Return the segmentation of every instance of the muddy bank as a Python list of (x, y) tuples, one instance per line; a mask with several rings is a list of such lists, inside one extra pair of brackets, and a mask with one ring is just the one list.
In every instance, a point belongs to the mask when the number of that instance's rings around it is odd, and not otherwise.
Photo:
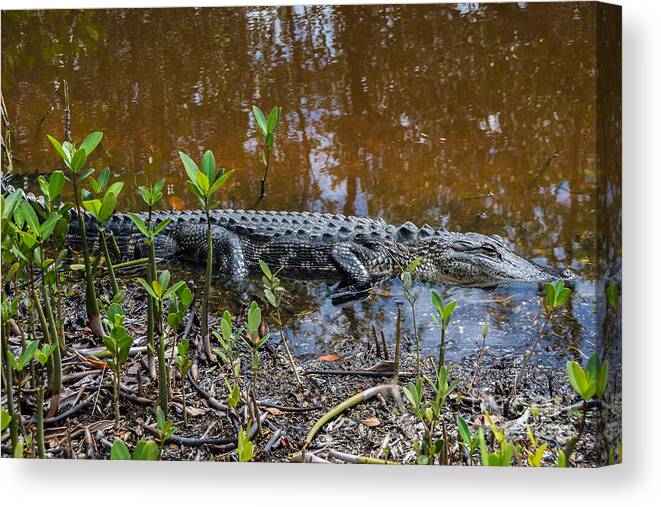
[[(113, 428), (112, 391), (111, 374), (101, 359), (93, 357), (99, 345), (85, 324), (81, 287), (76, 284), (67, 302), (65, 326), (69, 351), (63, 361), (64, 384), (58, 412), (46, 419), (46, 457), (108, 459), (115, 436), (122, 438), (131, 449), (140, 438), (154, 438), (154, 410), (158, 396), (157, 380), (151, 379), (146, 364), (146, 299), (133, 281), (125, 281), (127, 293), (124, 303), (127, 330), (135, 336), (134, 350), (124, 370), (121, 405), (122, 425), (117, 435)], [(296, 362), (303, 379), (303, 388), (298, 388), (275, 329), (271, 349), (263, 349), (256, 390), (262, 428), (253, 427), (256, 462), (290, 462), (300, 452), (310, 429), (322, 415), (342, 401), (366, 389), (391, 382), (395, 343), (394, 336), (385, 336), (385, 342), (368, 337), (347, 336), (334, 342), (333, 349), (316, 357), (297, 357)], [(482, 425), (492, 446), (493, 440), (483, 413), (488, 410), (497, 426), (505, 429), (509, 440), (518, 448), (516, 464), (525, 466), (530, 443), (528, 426), (538, 442), (549, 444), (541, 464), (554, 466), (558, 452), (579, 430), (579, 419), (569, 408), (578, 402), (563, 369), (535, 363), (525, 370), (516, 396), (506, 402), (523, 358), (516, 354), (499, 355), (477, 348), (473, 356), (449, 363), (451, 379), (459, 381), (456, 392), (448, 400), (443, 415), (446, 426), (450, 464), (468, 464), (467, 454), (460, 448), (455, 418), (460, 414), (475, 432)], [(226, 406), (228, 369), (220, 363), (208, 364), (201, 354), (195, 353), (191, 378), (182, 379), (172, 370), (170, 418), (177, 430), (163, 448), (162, 460), (237, 461), (235, 442), (238, 425), (249, 427), (249, 414), (242, 403), (238, 420)], [(399, 463), (416, 463), (415, 443), (422, 437), (423, 427), (404, 398), (403, 406), (388, 397), (376, 397), (347, 410), (323, 426), (306, 449), (316, 461), (346, 462), (345, 454), (387, 459)], [(571, 458), (571, 466), (598, 466), (608, 462), (603, 437), (609, 431), (603, 420), (619, 420), (619, 402), (608, 400), (608, 406), (591, 403), (585, 429)], [(413, 342), (407, 331), (403, 331), (400, 384), (404, 386), (414, 381), (416, 364)], [(22, 409), (22, 428), (30, 433), (34, 425), (34, 394), (27, 388)], [(190, 313), (180, 333), (192, 339), (191, 350), (195, 352), (198, 334), (197, 317)], [(241, 389), (246, 393), (251, 380), (249, 352), (241, 349)], [(423, 359), (424, 374), (431, 376), (434, 367), (432, 358)], [(19, 335), (10, 336), (10, 343), (18, 347)], [(187, 423), (183, 416), (184, 389), (187, 408)], [(212, 329), (217, 329), (218, 312), (213, 314)], [(479, 450), (472, 455), (472, 462), (479, 463)], [(172, 342), (165, 357), (171, 357)]]

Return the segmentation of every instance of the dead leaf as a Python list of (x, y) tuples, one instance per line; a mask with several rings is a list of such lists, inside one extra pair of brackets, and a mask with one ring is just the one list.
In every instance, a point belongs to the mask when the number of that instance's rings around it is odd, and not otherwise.
[(264, 410), (265, 410), (271, 414), (274, 415), (282, 415), (283, 413), (282, 411), (274, 407), (265, 407)]
[(360, 421), (363, 425), (370, 427), (375, 427), (380, 425), (380, 420), (376, 417), (369, 417), (371, 418), (367, 418)]
[[(485, 427), (489, 426), (489, 425), (488, 421), (484, 415), (478, 415), (473, 422), (473, 426), (476, 427), (481, 427), (479, 426)], [(501, 417), (497, 415), (490, 415), (491, 419), (495, 425), (497, 423), (501, 420)]]
[(332, 353), (330, 354), (323, 355), (318, 357), (318, 360), (323, 361), (334, 362), (339, 360), (342, 358), (338, 354)]
[(394, 372), (395, 362), (388, 360), (384, 360), (366, 369), (366, 371), (383, 372)]

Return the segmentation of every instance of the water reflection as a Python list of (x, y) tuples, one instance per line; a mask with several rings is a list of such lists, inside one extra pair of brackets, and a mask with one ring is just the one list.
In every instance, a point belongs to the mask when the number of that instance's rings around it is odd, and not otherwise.
[[(133, 210), (141, 206), (133, 190), (147, 178), (166, 177), (169, 208), (195, 207), (193, 196), (186, 191), (177, 152), (180, 148), (196, 156), (212, 148), (225, 167), (238, 169), (223, 199), (224, 207), (249, 207), (258, 195), (261, 170), (257, 132), (248, 112), (254, 102), (265, 108), (282, 104), (283, 114), (265, 208), (337, 212), (378, 217), (397, 223), (409, 221), (500, 235), (517, 245), (521, 253), (543, 263), (571, 266), (583, 276), (561, 341), (571, 339), (576, 347), (591, 340), (594, 332), (592, 267), (595, 260), (595, 13), (593, 4), (464, 4), (451, 5), (295, 6), (282, 7), (4, 12), (2, 19), (2, 87), (13, 129), (17, 170), (27, 174), (51, 172), (57, 161), (44, 135), (62, 132), (62, 81), (70, 81), (75, 138), (97, 129), (106, 132), (96, 167), (110, 166), (114, 175), (128, 183), (120, 207)], [(518, 348), (533, 333), (538, 297), (536, 286), (494, 291), (449, 289), (460, 301), (459, 330), (453, 337), (458, 355), (472, 347), (481, 321), (491, 321), (493, 346)], [(328, 307), (325, 288), (311, 284), (291, 287), (311, 312), (294, 325), (300, 352), (312, 351), (331, 337), (331, 329), (363, 337), (367, 319), (392, 321), (399, 289), (395, 282), (388, 287), (396, 296), (375, 298), (338, 311)], [(419, 323), (431, 344), (435, 332), (427, 315)], [(427, 299), (420, 302), (428, 313)]]

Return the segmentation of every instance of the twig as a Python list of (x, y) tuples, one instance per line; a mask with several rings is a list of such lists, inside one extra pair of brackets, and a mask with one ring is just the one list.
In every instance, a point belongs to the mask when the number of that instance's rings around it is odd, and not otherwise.
[[(335, 370), (314, 370), (306, 371), (306, 375), (314, 374), (315, 375), (351, 376), (359, 376), (375, 378), (394, 377), (396, 372), (392, 371), (381, 371), (359, 370), (341, 370), (337, 369)], [(416, 375), (411, 372), (399, 372), (399, 377), (411, 377)]]
[(395, 365), (394, 367), (395, 373), (392, 379), (392, 383), (395, 385), (399, 384), (400, 371), (401, 349), (401, 306), (399, 303), (397, 306), (396, 337), (395, 352)]
[(191, 370), (189, 370), (187, 376), (188, 379), (193, 388), (204, 398), (208, 401), (209, 406), (217, 410), (225, 412), (229, 412), (229, 407), (219, 401), (201, 387), (194, 379), (192, 375)]
[(347, 409), (369, 400), (375, 397), (379, 394), (386, 395), (393, 395), (394, 391), (399, 388), (391, 384), (384, 384), (367, 389), (352, 396), (334, 407), (323, 415), (314, 425), (307, 435), (305, 441), (304, 449), (311, 443), (314, 437), (323, 426), (332, 419), (336, 417)]
[(321, 409), (322, 407), (318, 405), (314, 405), (307, 407), (301, 407), (285, 406), (270, 402), (266, 401), (258, 401), (257, 403), (260, 407), (269, 408), (273, 408), (285, 412), (300, 413), (313, 411)]
[(92, 397), (88, 397), (65, 412), (56, 416), (50, 418), (44, 419), (44, 426), (51, 426), (69, 418), (70, 417), (79, 413), (83, 409), (89, 405), (92, 401)]

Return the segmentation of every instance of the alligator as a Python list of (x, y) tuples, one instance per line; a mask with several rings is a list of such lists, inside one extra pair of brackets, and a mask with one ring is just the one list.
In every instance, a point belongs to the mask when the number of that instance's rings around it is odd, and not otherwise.
[[(361, 298), (386, 280), (396, 277), (415, 260), (420, 258), (413, 275), (419, 280), (470, 287), (491, 287), (510, 282), (548, 282), (559, 278), (572, 279), (576, 276), (569, 270), (555, 270), (537, 265), (515, 254), (500, 236), (475, 233), (450, 232), (444, 228), (435, 229), (428, 224), (418, 227), (409, 221), (397, 226), (383, 220), (330, 213), (218, 209), (210, 211), (214, 273), (235, 284), (244, 282), (251, 272), (259, 272), (259, 259), (285, 276), (300, 279), (321, 279), (337, 283), (331, 297), (334, 302)], [(207, 257), (206, 216), (204, 211), (155, 211), (150, 215), (154, 226), (169, 218), (171, 222), (154, 240), (156, 256), (163, 260), (204, 263)], [(148, 255), (143, 237), (127, 213), (115, 213), (104, 226), (113, 239), (117, 260), (139, 259)], [(98, 248), (99, 229), (91, 214), (82, 211), (91, 248)], [(68, 240), (74, 248), (81, 244), (79, 218), (75, 210), (71, 210)], [(28, 193), (27, 199), (40, 205), (41, 200)], [(138, 216), (144, 221), (148, 221), (148, 212), (139, 212)], [(3, 185), (5, 191), (13, 191), (12, 187)]]
[[(361, 298), (385, 281), (398, 275), (416, 259), (420, 259), (413, 275), (418, 279), (437, 283), (473, 287), (490, 287), (509, 282), (548, 282), (559, 278), (572, 279), (575, 275), (568, 270), (556, 271), (539, 266), (515, 254), (500, 236), (475, 233), (450, 232), (443, 228), (436, 229), (426, 224), (420, 228), (410, 222), (396, 226), (379, 219), (312, 212), (264, 211), (218, 209), (210, 212), (212, 236), (214, 273), (236, 284), (243, 283), (251, 272), (260, 272), (259, 260), (288, 277), (300, 279), (320, 279), (339, 282), (330, 297), (336, 302)], [(156, 255), (163, 259), (204, 263), (207, 256), (206, 217), (203, 211), (157, 211), (152, 213), (153, 224), (157, 224), (168, 218), (172, 221), (155, 240)], [(146, 256), (143, 238), (127, 214), (116, 213), (107, 224), (125, 258), (137, 258)], [(98, 229), (91, 217), (86, 217), (86, 228), (91, 239), (98, 237)], [(78, 222), (74, 219), (69, 233), (75, 240), (78, 236)], [(143, 212), (137, 215), (146, 222), (148, 216)]]

